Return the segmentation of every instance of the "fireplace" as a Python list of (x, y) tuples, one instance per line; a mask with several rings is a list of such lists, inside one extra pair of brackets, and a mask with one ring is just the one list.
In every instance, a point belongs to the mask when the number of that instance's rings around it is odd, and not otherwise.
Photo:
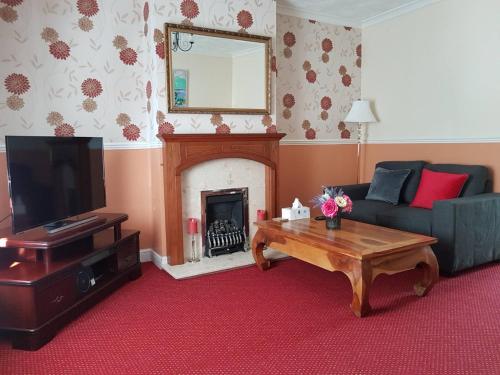
[(208, 257), (240, 251), (245, 251), (249, 250), (249, 225), (248, 202), (248, 188), (239, 188), (237, 189), (229, 189), (205, 191), (201, 191), (202, 225), (202, 244), (204, 249), (204, 255)]
[[(257, 207), (250, 207), (252, 212), (259, 208), (265, 208), (269, 217), (274, 217), (277, 211), (278, 197), (279, 140), (286, 135), (282, 133), (263, 133), (261, 134), (164, 134), (160, 136), (163, 146), (164, 215), (165, 223), (164, 231), (166, 250), (169, 265), (179, 265), (184, 263), (184, 229), (186, 216), (183, 215), (183, 188), (182, 179), (185, 171), (202, 163), (222, 159), (244, 159), (264, 164), (265, 174), (262, 179), (264, 183), (264, 204)], [(197, 191), (206, 190), (215, 187), (208, 187)], [(251, 187), (246, 182), (240, 185)], [(198, 194), (195, 199), (199, 204)]]

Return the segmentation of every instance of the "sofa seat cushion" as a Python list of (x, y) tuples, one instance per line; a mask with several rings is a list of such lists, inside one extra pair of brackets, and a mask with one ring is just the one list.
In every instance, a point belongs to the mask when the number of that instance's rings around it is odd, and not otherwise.
[(376, 224), (376, 215), (381, 212), (391, 209), (394, 209), (395, 206), (390, 203), (383, 202), (379, 201), (367, 200), (354, 200), (353, 205), (352, 212), (348, 214), (343, 213), (342, 216), (344, 218), (358, 221), (371, 224)]
[(430, 236), (432, 231), (432, 210), (410, 207), (402, 205), (391, 209), (382, 211), (376, 214), (376, 224), (379, 225), (391, 228)]

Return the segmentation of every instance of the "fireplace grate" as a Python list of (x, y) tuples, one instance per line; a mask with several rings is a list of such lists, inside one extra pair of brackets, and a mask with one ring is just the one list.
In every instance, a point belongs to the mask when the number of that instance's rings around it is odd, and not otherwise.
[(202, 220), (202, 226), (204, 253), (205, 256), (210, 257), (242, 251), (249, 251), (248, 210), (248, 188), (233, 188), (220, 190), (205, 191), (201, 191)]
[(232, 220), (216, 220), (210, 224), (207, 231), (206, 246), (206, 255), (210, 257), (224, 253), (230, 253), (236, 251), (246, 251), (247, 243), (247, 238), (245, 234), (245, 228), (240, 228), (234, 219)]

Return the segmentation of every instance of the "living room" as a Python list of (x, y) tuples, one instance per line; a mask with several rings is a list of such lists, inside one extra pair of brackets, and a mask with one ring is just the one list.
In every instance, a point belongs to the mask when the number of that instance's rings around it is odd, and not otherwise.
[[(0, 373), (354, 373), (456, 373), (491, 374), (500, 372), (500, 329), (494, 316), (500, 307), (496, 283), (500, 280), (498, 232), (500, 179), (500, 136), (495, 120), (499, 114), (499, 2), (454, 0), (121, 0), (0, 0), (1, 77), (0, 224), (0, 325)], [(39, 335), (41, 325), (17, 326), (12, 317), (30, 312), (12, 302), (21, 292), (4, 292), (3, 286), (16, 284), (4, 275), (23, 268), (20, 259), (44, 265), (47, 276), (63, 237), (71, 232), (80, 249), (90, 244), (72, 229), (40, 237), (38, 248), (26, 239), (31, 227), (16, 220), (16, 202), (13, 198), (15, 139), (89, 137), (100, 142), (104, 194), (94, 206), (99, 224), (82, 224), (89, 239), (101, 230), (111, 231), (110, 248), (119, 248), (127, 235), (133, 238), (117, 264), (130, 280), (80, 311), (71, 306), (52, 318), (53, 326)], [(325, 229), (325, 212), (311, 201), (323, 193), (322, 186), (341, 186), (352, 201), (352, 212), (343, 214), (340, 229)], [(375, 185), (376, 167), (392, 171), (409, 170), (401, 179), (395, 202), (383, 203), (399, 214), (376, 212), (367, 195)], [(430, 189), (451, 175), (467, 175), (453, 197), (439, 198), (442, 202), (411, 206), (427, 174), (436, 173)], [(207, 213), (216, 205), (234, 206), (235, 196), (243, 209), (235, 233), (225, 236), (221, 247), (211, 234), (221, 231)], [(379, 246), (370, 256), (381, 261), (369, 277), (359, 276), (353, 260), (356, 248), (390, 243), (412, 253), (403, 260)], [(278, 221), (284, 207), (290, 215), (303, 210), (295, 198), (310, 209), (311, 219)], [(309, 244), (293, 236), (302, 220), (313, 225)], [(22, 291), (28, 290), (28, 283), (17, 273)], [(330, 255), (315, 256), (315, 247), (320, 247)], [(136, 255), (138, 264), (123, 266)], [(230, 48), (246, 48), (231, 55)], [(406, 215), (412, 207), (419, 216)], [(66, 300), (57, 293), (56, 304)]]

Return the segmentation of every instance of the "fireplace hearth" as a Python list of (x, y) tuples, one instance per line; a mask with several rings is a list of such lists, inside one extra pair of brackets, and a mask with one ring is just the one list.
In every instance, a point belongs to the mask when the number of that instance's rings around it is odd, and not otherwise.
[(248, 200), (248, 188), (240, 188), (238, 189), (230, 189), (207, 191), (201, 191), (202, 221), (202, 240), (204, 248), (204, 255), (209, 257), (241, 251), (249, 250)]

